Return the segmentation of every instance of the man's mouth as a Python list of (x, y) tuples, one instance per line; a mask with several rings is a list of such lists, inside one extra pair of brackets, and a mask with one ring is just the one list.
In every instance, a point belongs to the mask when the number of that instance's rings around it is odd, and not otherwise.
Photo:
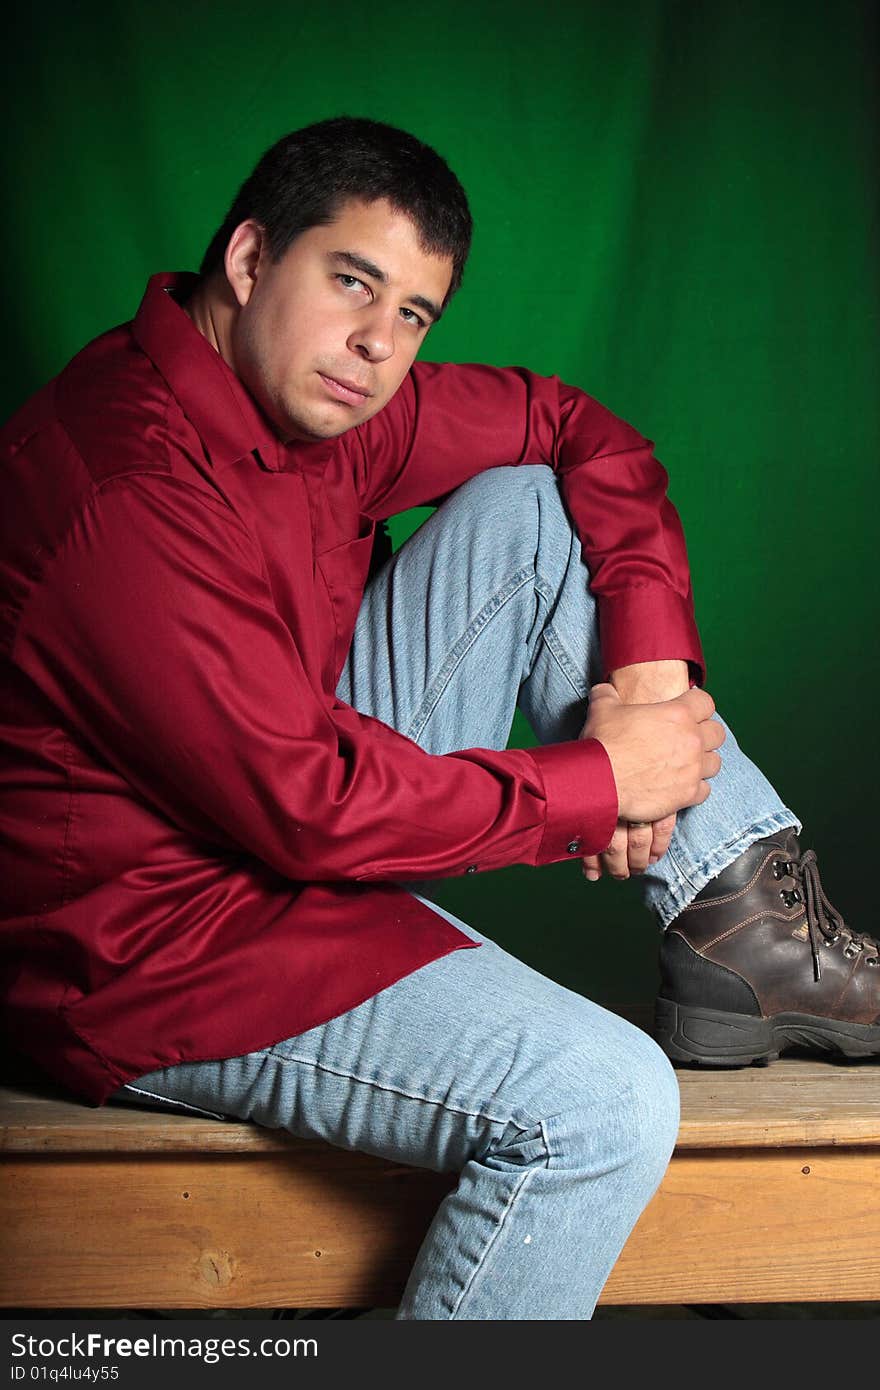
[(328, 391), (337, 399), (353, 405), (361, 405), (373, 394), (365, 388), (350, 380), (336, 378), (319, 371), (318, 374)]

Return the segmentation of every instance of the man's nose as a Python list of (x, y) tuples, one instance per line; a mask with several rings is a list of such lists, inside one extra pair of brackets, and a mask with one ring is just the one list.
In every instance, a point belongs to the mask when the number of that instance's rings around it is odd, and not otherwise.
[(396, 311), (379, 310), (377, 305), (374, 312), (360, 320), (348, 341), (349, 348), (368, 360), (375, 362), (387, 360), (394, 354), (395, 346)]

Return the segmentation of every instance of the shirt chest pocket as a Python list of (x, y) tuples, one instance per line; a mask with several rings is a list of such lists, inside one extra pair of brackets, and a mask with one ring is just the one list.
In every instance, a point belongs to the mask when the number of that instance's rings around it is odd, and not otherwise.
[(328, 672), (334, 689), (347, 654), (368, 574), (373, 545), (374, 525), (364, 519), (360, 535), (328, 550), (316, 557), (316, 565), (326, 590), (332, 612), (334, 628), (332, 647), (332, 669)]

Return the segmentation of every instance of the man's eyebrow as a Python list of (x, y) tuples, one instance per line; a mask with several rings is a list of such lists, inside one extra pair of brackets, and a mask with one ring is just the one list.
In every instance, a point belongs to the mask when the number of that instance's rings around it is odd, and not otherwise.
[[(354, 252), (340, 250), (329, 253), (331, 259), (375, 280), (384, 285), (388, 283), (388, 275), (372, 262)], [(408, 301), (425, 311), (435, 324), (442, 317), (442, 307), (424, 296), (416, 294), (407, 296)]]
[(414, 295), (409, 297), (410, 302), (423, 309), (431, 318), (433, 323), (438, 322), (442, 315), (442, 308), (422, 295)]
[(346, 251), (336, 251), (329, 253), (332, 259), (374, 279), (383, 284), (387, 284), (388, 280), (387, 274), (373, 263), (355, 253)]

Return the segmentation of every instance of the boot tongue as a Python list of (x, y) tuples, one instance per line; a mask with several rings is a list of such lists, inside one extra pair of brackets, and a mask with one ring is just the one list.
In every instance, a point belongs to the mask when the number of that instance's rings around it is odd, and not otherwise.
[(761, 849), (772, 849), (781, 851), (788, 859), (798, 859), (802, 853), (796, 831), (789, 826), (784, 828), (754, 842), (749, 848), (754, 851)]
[(792, 830), (780, 832), (785, 837), (783, 846), (788, 857), (792, 859), (796, 859), (800, 857), (801, 851), (797, 834)]

